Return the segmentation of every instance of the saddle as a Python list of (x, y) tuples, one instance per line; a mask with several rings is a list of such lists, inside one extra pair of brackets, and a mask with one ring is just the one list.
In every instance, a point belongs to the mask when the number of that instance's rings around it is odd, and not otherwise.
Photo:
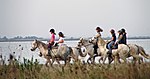
[(58, 49), (59, 46), (58, 43), (56, 43), (51, 47), (54, 49)]
[[(118, 44), (116, 42), (112, 47), (112, 49), (118, 49)], [(110, 43), (107, 43), (106, 47), (108, 50), (108, 44)]]

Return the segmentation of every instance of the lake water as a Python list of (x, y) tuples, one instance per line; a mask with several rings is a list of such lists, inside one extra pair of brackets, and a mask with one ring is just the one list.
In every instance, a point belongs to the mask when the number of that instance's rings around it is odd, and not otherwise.
[[(15, 53), (14, 55), (17, 60), (18, 58), (20, 62), (23, 62), (23, 57), (27, 59), (31, 59), (33, 56), (33, 58), (38, 60), (39, 62), (43, 64), (43, 62), (44, 64), (46, 60), (42, 57), (40, 57), (38, 56), (39, 52), (38, 50), (34, 51), (35, 52), (30, 51), (31, 47), (31, 42), (33, 41), (30, 41), (26, 42), (0, 42), (0, 54), (3, 56), (3, 60), (4, 58), (6, 63), (9, 61), (7, 61), (9, 57), (10, 54), (13, 54), (14, 51)], [(134, 40), (128, 40), (128, 44), (136, 44), (141, 46), (145, 49), (146, 53), (150, 54), (150, 47), (149, 49), (150, 43), (150, 39), (138, 39)], [(77, 45), (77, 41), (65, 41), (65, 42), (68, 46), (75, 47)]]

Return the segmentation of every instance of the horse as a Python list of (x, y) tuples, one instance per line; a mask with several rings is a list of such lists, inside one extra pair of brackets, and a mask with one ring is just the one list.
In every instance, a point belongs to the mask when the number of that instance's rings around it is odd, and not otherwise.
[[(115, 65), (118, 61), (120, 64), (120, 59), (119, 61), (120, 57), (125, 63), (127, 62), (126, 59), (127, 58), (130, 51), (130, 47), (124, 44), (119, 44), (117, 49), (113, 49), (112, 51), (112, 55), (114, 60)], [(103, 64), (104, 64), (106, 59), (109, 55), (108, 54), (109, 50), (106, 48), (107, 42), (105, 41), (100, 37), (96, 38), (98, 37), (93, 37), (90, 41), (93, 43), (97, 43), (97, 44), (99, 48), (99, 50), (103, 59)], [(113, 61), (109, 59), (109, 64)]]
[[(84, 50), (82, 50), (82, 47), (78, 46), (75, 47), (71, 47), (73, 54), (72, 58), (76, 61), (74, 62), (78, 62), (79, 61), (79, 57), (82, 58), (83, 58), (88, 54), (84, 53), (83, 54)], [(84, 64), (84, 61), (83, 62)]]
[[(47, 67), (48, 63), (52, 66), (52, 65), (54, 62), (56, 58), (57, 63), (60, 64), (59, 61), (60, 60), (64, 60), (66, 66), (67, 62), (67, 60), (69, 60), (68, 62), (70, 62), (70, 59), (71, 55), (74, 55), (72, 53), (72, 49), (66, 45), (63, 45), (59, 46), (59, 49), (52, 47), (51, 51), (50, 52), (50, 56), (47, 56), (48, 52), (48, 45), (40, 41), (36, 40), (35, 39), (32, 43), (32, 46), (31, 51), (34, 51), (38, 48), (40, 52), (42, 55), (42, 57), (43, 55), (46, 60), (47, 60), (45, 65), (46, 65)], [(52, 62), (49, 60), (52, 59)]]
[(93, 49), (94, 44), (89, 41), (89, 40), (82, 38), (81, 37), (78, 43), (78, 47), (82, 47), (82, 46), (86, 48), (85, 54), (82, 54), (82, 57), (85, 57), (88, 53), (89, 57), (87, 60), (87, 63), (91, 63), (89, 61), (90, 59), (92, 64), (93, 62), (94, 64), (95, 58), (96, 56), (100, 56), (101, 55), (99, 51), (97, 55), (94, 55), (94, 47)]
[[(143, 63), (143, 58), (138, 54), (140, 54), (144, 57), (148, 59), (150, 58), (150, 57), (147, 53), (146, 55), (144, 48), (135, 44), (130, 44), (126, 45), (124, 44), (119, 44), (118, 47), (117, 51), (118, 50), (120, 46), (125, 47), (122, 49), (127, 49), (123, 51), (125, 52), (120, 52), (122, 51), (118, 52), (119, 57), (116, 58), (121, 58), (122, 59), (126, 62), (126, 58), (131, 57), (133, 57), (134, 64), (137, 60), (140, 65), (140, 59)], [(94, 41), (95, 44), (97, 40), (98, 42), (98, 46), (102, 48), (99, 49), (103, 48), (101, 49), (107, 49), (106, 46), (107, 43), (101, 38), (97, 38), (95, 37), (91, 40)], [(118, 61), (119, 62), (120, 62), (119, 59), (117, 59)], [(111, 53), (114, 55), (114, 52)], [(117, 49), (113, 49), (113, 51), (115, 50)]]
[[(143, 47), (135, 44), (128, 44), (129, 47), (130, 47), (130, 53), (129, 53), (129, 58), (131, 56), (133, 57), (133, 62), (136, 63), (137, 60), (140, 65), (141, 61), (143, 62), (143, 58), (141, 56), (143, 56), (144, 58), (146, 58), (146, 59), (150, 59), (150, 56), (148, 54), (147, 55)], [(142, 60), (140, 61), (140, 60)], [(140, 55), (141, 55), (141, 56)]]

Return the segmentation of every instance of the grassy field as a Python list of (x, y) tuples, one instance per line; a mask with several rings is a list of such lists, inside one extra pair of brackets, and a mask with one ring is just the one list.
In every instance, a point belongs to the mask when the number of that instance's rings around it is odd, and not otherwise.
[(18, 61), (10, 61), (12, 62), (8, 65), (0, 65), (0, 79), (150, 79), (150, 64), (149, 62), (140, 64), (141, 65), (133, 65), (132, 63), (124, 64), (119, 64), (116, 66), (112, 65), (114, 64), (108, 65), (98, 65), (100, 64), (92, 65), (76, 63), (71, 65), (72, 64), (70, 64), (65, 67), (61, 66), (63, 65), (58, 65), (56, 64), (52, 66), (54, 67), (47, 67), (44, 65), (38, 64), (38, 62), (37, 61), (33, 62), (33, 60), (29, 61), (29, 60), (24, 59), (24, 63), (18, 63)]

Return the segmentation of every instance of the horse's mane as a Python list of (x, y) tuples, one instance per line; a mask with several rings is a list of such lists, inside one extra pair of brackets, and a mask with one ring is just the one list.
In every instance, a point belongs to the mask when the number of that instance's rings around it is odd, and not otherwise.
[(83, 39), (85, 43), (86, 42), (89, 43), (89, 40), (87, 39)]
[(41, 44), (46, 50), (48, 47), (46, 43), (45, 45), (45, 43), (41, 41), (37, 41), (37, 44)]
[(103, 46), (107, 43), (104, 41), (105, 40), (100, 37), (98, 37), (98, 44)]

